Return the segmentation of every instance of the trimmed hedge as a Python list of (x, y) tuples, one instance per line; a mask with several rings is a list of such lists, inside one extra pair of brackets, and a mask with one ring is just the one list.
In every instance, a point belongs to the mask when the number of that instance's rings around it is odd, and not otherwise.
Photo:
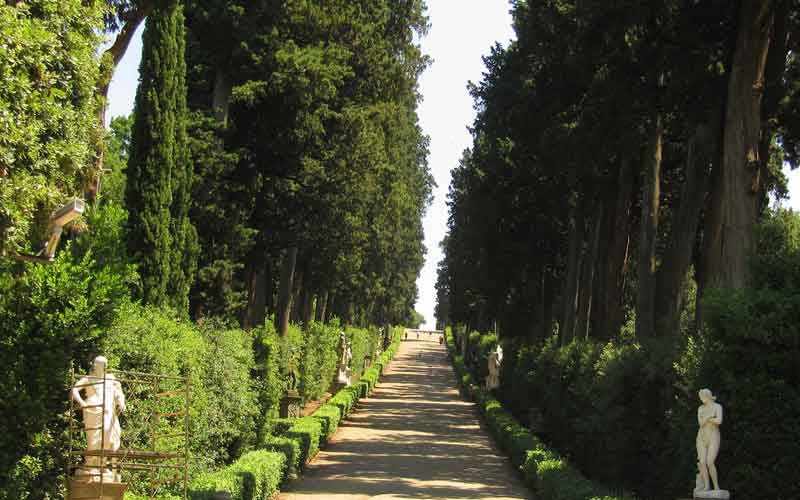
[(283, 479), (287, 462), (285, 453), (265, 450), (257, 450), (245, 454), (232, 465), (215, 472), (201, 474), (191, 481), (190, 490), (190, 499), (195, 500), (212, 500), (217, 492), (227, 492), (234, 500), (268, 500), (277, 489)]
[(302, 453), (300, 441), (289, 437), (282, 436), (266, 435), (259, 444), (259, 448), (282, 453), (285, 455), (287, 460), (285, 474), (285, 479), (290, 479), (296, 477), (302, 469)]
[(483, 390), (476, 384), (475, 379), (465, 366), (463, 357), (456, 353), (451, 330), (448, 328), (445, 333), (448, 351), (463, 391), (474, 399), (484, 417), (490, 431), (495, 438), (500, 448), (508, 454), (512, 461), (520, 470), (527, 483), (537, 494), (537, 498), (541, 500), (626, 500), (632, 497), (611, 494), (604, 488), (588, 479), (523, 426), (489, 393)]

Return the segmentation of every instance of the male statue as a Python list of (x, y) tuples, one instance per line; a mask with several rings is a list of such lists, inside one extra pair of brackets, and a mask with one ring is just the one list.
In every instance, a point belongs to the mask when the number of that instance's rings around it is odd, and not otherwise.
[[(118, 416), (118, 411), (123, 412), (126, 406), (124, 394), (120, 383), (113, 374), (107, 372), (108, 361), (105, 357), (99, 356), (94, 359), (91, 371), (88, 376), (82, 377), (71, 390), (71, 398), (82, 408), (84, 427), (87, 443), (87, 451), (107, 450), (116, 451), (120, 448), (121, 432)], [(98, 474), (102, 474), (105, 480), (120, 481), (119, 474), (107, 469), (99, 456), (86, 456), (83, 474), (93, 474), (92, 480), (99, 481)], [(80, 395), (82, 390), (85, 394), (85, 398)]]

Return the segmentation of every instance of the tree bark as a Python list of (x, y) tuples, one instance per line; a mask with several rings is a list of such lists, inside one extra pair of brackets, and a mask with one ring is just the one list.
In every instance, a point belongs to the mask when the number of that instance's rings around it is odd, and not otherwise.
[(304, 286), (304, 279), (305, 275), (304, 270), (304, 265), (296, 264), (293, 283), (292, 296), (292, 306), (290, 314), (290, 321), (296, 324), (300, 324), (302, 320), (302, 311)]
[(770, 0), (741, 0), (736, 45), (729, 79), (723, 145), (722, 193), (721, 206), (721, 263), (719, 276), (710, 278), (724, 287), (738, 289), (745, 287), (749, 280), (748, 258), (752, 251), (760, 188), (762, 159), (760, 155), (761, 127), (761, 108), (764, 85), (764, 74), (767, 56), (773, 32), (775, 2)]
[(288, 249), (283, 260), (279, 287), (278, 296), (278, 305), (276, 317), (276, 329), (280, 337), (284, 337), (288, 334), (289, 322), (292, 306), (292, 294), (298, 249), (295, 246)]
[(570, 237), (566, 277), (562, 299), (563, 308), (559, 334), (562, 345), (573, 340), (578, 304), (581, 250), (583, 245), (584, 222), (585, 216), (583, 208), (583, 201), (578, 201), (573, 211), (573, 218), (574, 222)]
[(647, 162), (642, 189), (642, 199), (637, 277), (636, 332), (637, 336), (650, 336), (655, 334), (654, 320), (655, 316), (655, 279), (656, 257), (656, 240), (658, 232), (660, 201), (660, 184), (662, 153), (663, 125), (660, 113), (656, 113), (653, 128), (653, 135), (651, 143), (652, 153)]
[(580, 289), (579, 294), (579, 304), (575, 334), (576, 338), (588, 338), (592, 307), (595, 275), (598, 262), (599, 241), (600, 231), (603, 221), (604, 204), (601, 200), (593, 204), (594, 212), (591, 218), (592, 222), (585, 232), (588, 241), (583, 254)]
[(684, 172), (685, 180), (681, 190), (680, 201), (677, 207), (673, 210), (672, 233), (656, 277), (655, 326), (658, 336), (674, 335), (679, 333), (680, 313), (683, 303), (683, 291), (685, 280), (691, 261), (700, 215), (708, 186), (710, 156), (707, 146), (711, 141), (706, 126), (698, 126), (687, 147), (687, 157)]
[(323, 289), (318, 298), (316, 310), (316, 321), (321, 322), (326, 322), (326, 313), (328, 298), (329, 293), (327, 289)]
[(242, 328), (246, 331), (264, 324), (266, 316), (268, 285), (268, 262), (262, 257), (251, 263), (248, 267), (246, 275), (247, 293), (247, 303), (242, 320)]
[(302, 322), (305, 328), (308, 328), (313, 318), (313, 299), (314, 295), (310, 290), (308, 286), (306, 286), (302, 294), (303, 298), (302, 305)]
[(632, 163), (628, 157), (623, 156), (617, 175), (616, 188), (606, 201), (605, 219), (606, 223), (601, 238), (600, 252), (597, 263), (599, 275), (594, 279), (597, 285), (594, 294), (599, 298), (592, 307), (592, 337), (601, 341), (610, 339), (618, 333), (624, 317), (623, 298), (625, 279), (627, 272), (631, 234), (631, 211), (634, 195), (634, 179)]
[(230, 100), (232, 92), (232, 83), (229, 76), (226, 71), (221, 68), (217, 68), (213, 88), (213, 99), (212, 106), (215, 118), (223, 124), (227, 124), (229, 114)]

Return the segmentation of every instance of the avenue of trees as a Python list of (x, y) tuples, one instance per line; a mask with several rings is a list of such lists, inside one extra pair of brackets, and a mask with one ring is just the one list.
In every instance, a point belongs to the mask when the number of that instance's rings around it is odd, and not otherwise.
[[(462, 332), (496, 332), (507, 351), (501, 400), (525, 421), (532, 406), (544, 411), (542, 429), (552, 444), (594, 477), (649, 498), (675, 498), (693, 475), (692, 421), (699, 387), (712, 387), (728, 410), (720, 471), (737, 495), (790, 499), (800, 491), (781, 480), (790, 470), (774, 464), (778, 456), (799, 458), (796, 445), (774, 450), (749, 437), (751, 433), (796, 442), (798, 434), (779, 422), (786, 413), (800, 409), (796, 360), (800, 358), (800, 334), (793, 313), (799, 254), (796, 214), (769, 206), (787, 195), (782, 164), (798, 165), (800, 3), (790, 0), (626, 2), (552, 0), (512, 1), (516, 41), (490, 50), (482, 80), (470, 87), (478, 114), (471, 129), (473, 142), (454, 171), (448, 197), (449, 219), (437, 281), (437, 322)], [(468, 349), (478, 349), (478, 333), (467, 336)], [(471, 361), (481, 370), (477, 354)]]
[[(0, 444), (0, 499), (61, 498), (68, 368), (86, 371), (93, 356), (107, 352), (114, 368), (191, 375), (202, 400), (198, 402), (195, 470), (228, 464), (254, 445), (276, 410), (275, 392), (286, 389), (291, 374), (301, 381), (314, 366), (327, 366), (323, 374), (309, 372), (300, 393), (309, 400), (327, 390), (340, 328), (355, 342), (360, 364), (379, 347), (379, 327), (418, 323), (416, 278), (423, 264), (422, 221), (434, 184), (427, 165), (427, 142), (417, 122), (418, 78), (428, 62), (415, 41), (429, 29), (423, 1), (377, 0), (315, 2), (304, 0), (30, 0), (0, 2), (0, 249), (0, 414), (5, 416)], [(108, 86), (138, 26), (145, 24), (139, 85), (133, 115), (114, 118), (105, 131)], [(50, 235), (49, 214), (75, 196), (87, 200), (86, 214), (66, 227), (54, 262), (30, 262)], [(241, 401), (229, 423), (222, 419), (225, 393)]]

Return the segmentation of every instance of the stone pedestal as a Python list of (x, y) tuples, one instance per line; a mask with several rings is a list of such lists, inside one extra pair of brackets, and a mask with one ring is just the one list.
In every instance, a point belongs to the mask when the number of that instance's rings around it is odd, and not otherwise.
[(298, 418), (301, 416), (302, 400), (297, 391), (291, 390), (286, 392), (286, 395), (280, 400), (279, 413), (280, 418)]
[(730, 500), (730, 494), (728, 490), (708, 490), (706, 491), (695, 491), (693, 497), (695, 499), (707, 499)]
[(69, 481), (70, 497), (71, 500), (123, 500), (124, 494), (127, 488), (127, 483), (91, 481), (74, 478)]

